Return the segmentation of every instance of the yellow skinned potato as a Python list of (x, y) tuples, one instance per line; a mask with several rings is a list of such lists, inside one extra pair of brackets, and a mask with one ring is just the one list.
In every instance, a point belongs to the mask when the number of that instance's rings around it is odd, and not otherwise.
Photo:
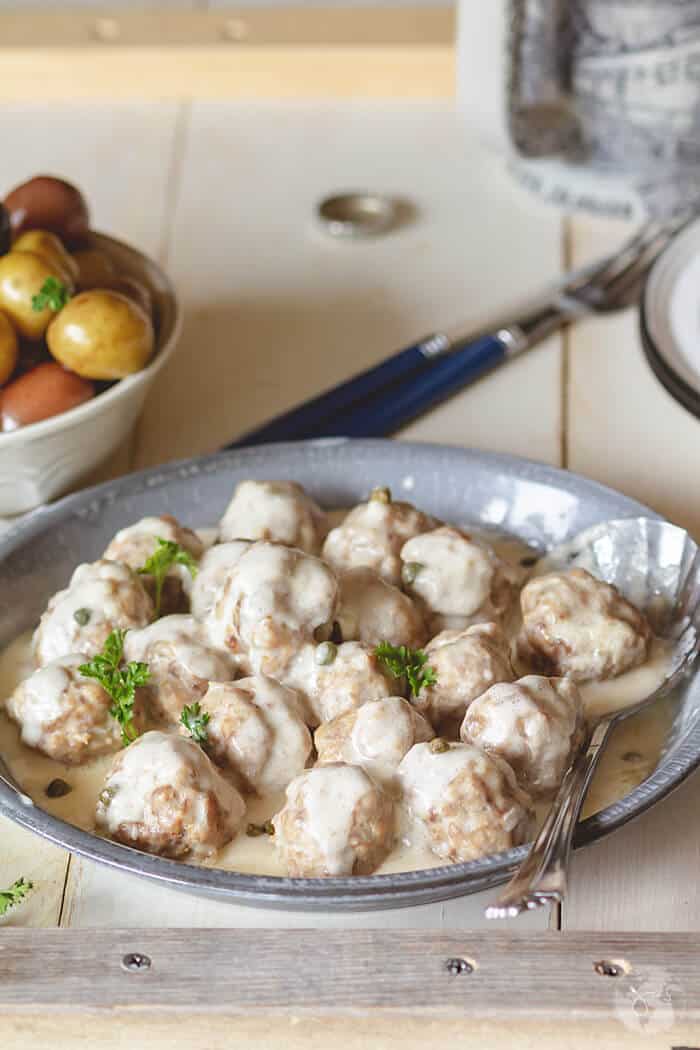
[(13, 372), (17, 362), (19, 351), (17, 336), (12, 324), (6, 315), (0, 311), (0, 386), (7, 382)]
[(47, 344), (52, 355), (65, 367), (85, 378), (104, 380), (116, 380), (140, 370), (147, 364), (154, 350), (154, 332), (151, 320), (135, 302), (124, 295), (110, 290), (98, 289), (79, 293), (55, 317), (47, 330)]
[(42, 310), (35, 311), (32, 306), (33, 297), (39, 294), (46, 280), (52, 278), (64, 284), (62, 274), (42, 257), (32, 252), (24, 251), (18, 252), (12, 251), (0, 258), (0, 310), (6, 314), (20, 335), (30, 340), (40, 340), (55, 313), (48, 304)]
[(61, 275), (61, 279), (69, 288), (74, 286), (78, 273), (78, 265), (67, 252), (59, 238), (54, 234), (48, 231), (36, 229), (25, 232), (13, 244), (12, 251), (32, 252), (41, 257), (58, 270)]

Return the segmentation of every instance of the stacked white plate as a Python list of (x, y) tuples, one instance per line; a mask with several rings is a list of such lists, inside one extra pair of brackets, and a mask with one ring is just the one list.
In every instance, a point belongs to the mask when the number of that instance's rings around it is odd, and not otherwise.
[(642, 341), (647, 359), (656, 376), (671, 395), (693, 414), (700, 417), (700, 219), (686, 229), (672, 242), (655, 263), (648, 276), (641, 303), (640, 325)]

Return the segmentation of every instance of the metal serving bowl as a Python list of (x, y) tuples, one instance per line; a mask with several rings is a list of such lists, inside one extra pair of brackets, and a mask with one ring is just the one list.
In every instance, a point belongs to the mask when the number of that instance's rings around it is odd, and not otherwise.
[[(324, 507), (348, 506), (361, 500), (376, 484), (389, 485), (394, 493), (449, 521), (502, 529), (541, 549), (560, 544), (600, 521), (653, 514), (639, 504), (607, 488), (573, 474), (516, 458), (426, 444), (335, 440), (263, 446), (178, 463), (126, 477), (78, 494), (29, 516), (0, 540), (0, 646), (35, 624), (51, 593), (64, 586), (77, 563), (97, 559), (116, 530), (148, 514), (171, 513), (190, 525), (208, 525), (218, 520), (236, 483), (244, 478), (299, 480)], [(170, 861), (125, 847), (78, 829), (38, 808), (12, 784), (0, 760), (0, 813), (48, 839), (93, 860), (197, 894), (268, 907), (315, 910), (366, 910), (423, 904), (482, 890), (502, 882), (523, 857), (524, 847), (473, 862), (405, 873), (350, 878), (298, 879), (240, 874)], [(658, 767), (649, 778), (620, 801), (582, 822), (576, 841), (581, 846), (610, 833), (666, 795), (700, 763), (700, 697), (692, 679), (679, 691), (675, 717)]]

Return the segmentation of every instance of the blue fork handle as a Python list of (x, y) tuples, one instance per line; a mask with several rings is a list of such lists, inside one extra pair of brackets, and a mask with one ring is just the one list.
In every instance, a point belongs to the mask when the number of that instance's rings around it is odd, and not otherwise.
[(446, 335), (434, 334), (386, 359), (376, 366), (357, 374), (346, 381), (291, 410), (248, 432), (225, 448), (232, 448), (278, 441), (297, 440), (327, 435), (335, 418), (357, 405), (365, 399), (385, 389), (390, 392), (396, 385), (431, 365), (431, 360), (449, 349), (450, 344)]
[[(369, 396), (351, 403), (346, 402), (332, 417), (328, 416), (317, 422), (316, 405), (326, 405), (337, 388), (245, 435), (228, 448), (267, 442), (337, 436), (362, 437), (379, 437), (388, 435), (502, 363), (508, 354), (507, 343), (494, 333), (460, 345), (448, 354), (429, 363), (421, 352), (424, 367), (412, 369), (395, 383), (387, 384), (386, 379), (396, 358), (391, 358), (381, 366), (356, 378), (369, 381), (369, 375), (381, 373), (386, 381), (378, 388), (374, 385), (364, 388)], [(410, 356), (416, 348), (412, 347), (402, 353)], [(308, 426), (304, 425), (310, 420), (315, 420)], [(352, 379), (344, 388), (354, 383)]]
[(469, 385), (504, 361), (508, 355), (508, 345), (493, 333), (476, 339), (461, 346), (388, 394), (377, 396), (336, 418), (323, 436), (378, 437), (389, 435), (458, 391)]

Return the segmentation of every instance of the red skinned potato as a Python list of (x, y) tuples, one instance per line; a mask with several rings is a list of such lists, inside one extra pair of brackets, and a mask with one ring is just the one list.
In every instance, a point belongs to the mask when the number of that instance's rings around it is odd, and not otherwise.
[(89, 230), (89, 214), (87, 204), (79, 189), (65, 180), (51, 176), (41, 175), (33, 178), (17, 186), (5, 197), (4, 204), (9, 214), (13, 234), (15, 238), (27, 230), (40, 229), (54, 233), (67, 245), (78, 244), (84, 240)]
[(67, 368), (85, 378), (104, 380), (120, 379), (140, 370), (147, 364), (155, 348), (154, 329), (150, 318), (133, 300), (118, 292), (102, 289), (96, 289), (76, 295), (52, 320), (47, 331), (47, 343), (52, 356)]
[(57, 362), (48, 362), (37, 366), (7, 385), (0, 394), (0, 419), (2, 431), (9, 432), (32, 423), (55, 416), (79, 405), (93, 397), (95, 392), (94, 384), (65, 370)]

